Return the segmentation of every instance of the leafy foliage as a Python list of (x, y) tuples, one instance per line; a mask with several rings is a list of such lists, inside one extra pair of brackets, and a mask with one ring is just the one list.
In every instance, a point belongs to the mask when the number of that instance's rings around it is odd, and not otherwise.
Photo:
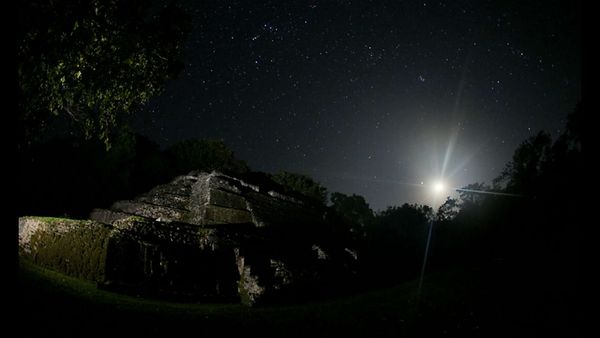
[(550, 135), (544, 132), (540, 132), (523, 143), (515, 150), (512, 161), (508, 163), (500, 176), (494, 181), (497, 183), (507, 180), (506, 189), (509, 192), (523, 192), (535, 189), (540, 183), (540, 174), (546, 170), (546, 166), (551, 158), (552, 141)]
[(221, 141), (217, 140), (209, 140), (189, 139), (177, 143), (167, 148), (165, 152), (171, 164), (175, 174), (183, 174), (193, 170), (211, 171), (216, 170), (237, 173), (245, 173), (250, 170), (244, 161), (236, 159), (233, 152)]
[(463, 205), (472, 204), (477, 205), (475, 204), (480, 204), (486, 195), (480, 192), (488, 192), (492, 190), (492, 189), (483, 183), (478, 182), (476, 183), (471, 183), (459, 190), (460, 202)]
[(362, 229), (372, 224), (374, 217), (373, 212), (363, 197), (355, 194), (350, 196), (337, 192), (332, 193), (330, 198), (333, 209), (347, 221), (354, 225), (353, 228)]
[(448, 221), (454, 219), (458, 214), (460, 210), (460, 205), (458, 200), (453, 198), (448, 197), (447, 199), (439, 208), (436, 215), (436, 219), (440, 221)]
[(83, 132), (86, 139), (96, 137), (110, 147), (113, 131), (120, 121), (120, 116), (133, 112), (152, 97), (160, 93), (165, 80), (173, 77), (181, 70), (181, 64), (177, 61), (181, 54), (188, 29), (188, 19), (184, 12), (172, 3), (162, 8), (154, 15), (150, 15), (150, 2), (124, 0), (94, 1), (78, 0), (58, 0), (54, 1), (28, 1), (19, 3), (18, 69), (20, 118), (24, 128), (24, 142), (29, 142), (48, 125), (52, 116), (65, 116)]
[(324, 205), (327, 200), (327, 189), (311, 178), (305, 175), (282, 171), (272, 176), (272, 179), (277, 183), (281, 185), (289, 191), (296, 192), (313, 199)]

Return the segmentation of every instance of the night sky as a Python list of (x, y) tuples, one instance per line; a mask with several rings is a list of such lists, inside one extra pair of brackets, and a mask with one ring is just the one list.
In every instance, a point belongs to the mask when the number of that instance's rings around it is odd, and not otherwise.
[(147, 112), (136, 116), (134, 127), (164, 147), (187, 138), (220, 138), (253, 169), (272, 173), (285, 170), (309, 175), (332, 191), (363, 195), (374, 210), (405, 203), (433, 204), (427, 185), (442, 176), (452, 188), (478, 182), (491, 183), (510, 159), (515, 147), (542, 129), (556, 137), (564, 127), (567, 114), (573, 110), (581, 95), (581, 44), (580, 5), (575, 1), (280, 1), (190, 1), (183, 4), (194, 19), (185, 54), (185, 68), (178, 79), (169, 82), (163, 95), (152, 101)]

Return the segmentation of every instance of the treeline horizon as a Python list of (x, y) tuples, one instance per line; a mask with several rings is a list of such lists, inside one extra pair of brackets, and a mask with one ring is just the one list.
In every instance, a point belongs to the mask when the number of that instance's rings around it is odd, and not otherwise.
[[(57, 184), (26, 184), (20, 189), (22, 193), (21, 200), (34, 203), (21, 203), (18, 215), (30, 213), (63, 216), (83, 217), (95, 207), (107, 207), (109, 203), (122, 199), (132, 198), (147, 191), (156, 185), (167, 183), (176, 177), (196, 170), (209, 172), (215, 170), (228, 174), (269, 178), (285, 187), (288, 193), (298, 193), (326, 205), (347, 203), (359, 209), (370, 208), (364, 197), (354, 193), (350, 195), (329, 191), (317, 181), (306, 174), (281, 170), (274, 174), (252, 170), (245, 161), (236, 157), (223, 140), (194, 138), (181, 140), (161, 150), (159, 144), (147, 137), (126, 127), (118, 132), (109, 150), (101, 140), (83, 138), (80, 134), (51, 136), (22, 148), (19, 154), (19, 174), (29, 182), (40, 173), (46, 172), (44, 178)], [(493, 180), (491, 186), (481, 182), (474, 182), (462, 188), (458, 199), (449, 197), (439, 208), (449, 212), (458, 208), (460, 203), (479, 195), (474, 191), (507, 193), (515, 196), (526, 185), (527, 173), (521, 172), (517, 166), (523, 166), (528, 151), (541, 151), (535, 147), (547, 147), (553, 143), (548, 132), (540, 131), (537, 135), (525, 140), (515, 151), (512, 162), (507, 163), (502, 173)], [(57, 197), (56, 194), (65, 194), (64, 188), (68, 188), (68, 181), (78, 181), (93, 189), (99, 182), (105, 192), (91, 191), (76, 197), (72, 203), (39, 203), (35, 197), (40, 195)], [(573, 129), (573, 124), (580, 124), (581, 103), (578, 103), (574, 112), (570, 113), (565, 132), (558, 137), (557, 142), (581, 132)], [(405, 202), (401, 204), (416, 207), (433, 207), (425, 204)], [(398, 205), (391, 204), (376, 212), (382, 214)], [(78, 192), (73, 190), (67, 195), (74, 195)], [(72, 185), (77, 188), (83, 188), (81, 184)], [(66, 173), (63, 181), (60, 173)], [(113, 187), (107, 185), (111, 179)], [(548, 156), (544, 153), (535, 155)]]
[[(545, 234), (562, 228), (556, 223), (576, 221), (579, 216), (582, 194), (580, 185), (573, 185), (572, 180), (583, 172), (583, 163), (581, 125), (583, 113), (580, 102), (574, 111), (569, 114), (565, 131), (554, 142), (548, 133), (542, 132), (526, 140), (515, 150), (513, 158), (490, 186), (476, 182), (464, 188), (468, 190), (492, 191), (521, 196), (517, 198), (461, 191), (458, 199), (449, 198), (435, 211), (431, 206), (415, 204), (392, 205), (375, 213), (364, 198), (356, 194), (348, 195), (337, 192), (329, 193), (326, 188), (308, 176), (283, 171), (273, 174), (252, 171), (244, 161), (236, 158), (233, 152), (222, 141), (193, 139), (180, 141), (162, 150), (150, 139), (130, 131), (121, 133), (108, 151), (100, 140), (85, 140), (76, 137), (52, 139), (35, 145), (20, 153), (20, 199), (18, 215), (39, 215), (78, 218), (86, 218), (93, 208), (108, 208), (116, 200), (131, 199), (159, 184), (167, 183), (175, 177), (196, 170), (209, 171), (216, 170), (235, 175), (264, 184), (276, 184), (287, 193), (301, 195), (328, 210), (333, 222), (351, 233), (349, 240), (373, 257), (365, 261), (381, 263), (391, 258), (411, 262), (402, 272), (383, 279), (396, 280), (403, 275), (414, 275), (420, 263), (429, 221), (435, 222), (433, 241), (441, 244), (432, 246), (432, 254), (443, 252), (437, 260), (443, 261), (455, 255), (464, 256), (473, 250), (494, 251), (490, 243), (504, 237), (512, 230), (535, 237), (536, 231), (542, 228)], [(487, 258), (492, 252), (476, 255)], [(520, 248), (525, 250), (525, 244), (518, 240)], [(374, 267), (373, 272), (387, 270)], [(554, 233), (549, 237), (561, 235)]]

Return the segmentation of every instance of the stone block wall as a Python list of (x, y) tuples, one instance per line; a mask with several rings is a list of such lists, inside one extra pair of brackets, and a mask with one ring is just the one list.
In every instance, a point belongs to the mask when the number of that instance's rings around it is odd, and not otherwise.
[(19, 246), (20, 256), (30, 260), (39, 265), (53, 269), (74, 277), (95, 281), (102, 280), (105, 275), (107, 250), (112, 226), (92, 221), (42, 217), (21, 217), (19, 221)]
[(90, 216), (91, 220), (75, 220), (39, 217), (22, 217), (19, 221), (19, 240), (21, 256), (40, 265), (77, 277), (95, 281), (102, 287), (124, 292), (191, 299), (238, 301), (250, 306), (254, 305), (315, 298), (319, 293), (327, 294), (341, 288), (352, 276), (352, 270), (357, 257), (341, 246), (328, 246), (326, 238), (331, 237), (321, 209), (305, 201), (228, 176), (214, 173), (191, 173), (177, 178), (168, 184), (159, 186), (131, 201), (117, 201), (109, 210), (95, 209)]

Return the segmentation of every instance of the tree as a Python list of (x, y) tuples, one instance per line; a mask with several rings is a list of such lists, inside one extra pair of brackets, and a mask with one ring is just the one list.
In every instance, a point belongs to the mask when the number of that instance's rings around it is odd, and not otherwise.
[(429, 221), (432, 217), (433, 212), (432, 208), (427, 206), (405, 204), (400, 207), (394, 206), (378, 213), (375, 217), (373, 224), (367, 228), (367, 232), (363, 264), (367, 275), (374, 279), (380, 279), (383, 284), (411, 278), (415, 278), (423, 258), (423, 252), (427, 238)]
[(561, 135), (555, 145), (560, 149), (555, 149), (555, 152), (575, 153), (576, 154), (582, 152), (582, 144), (584, 141), (583, 127), (584, 121), (584, 113), (582, 107), (582, 102), (580, 101), (576, 106), (575, 110), (567, 116), (567, 123), (565, 132)]
[[(581, 130), (583, 114), (580, 102), (569, 116), (565, 131), (553, 142), (548, 133), (542, 132), (522, 143), (515, 151), (513, 157), (499, 177), (494, 180), (494, 191), (511, 195), (480, 194), (473, 191), (491, 191), (485, 185), (477, 183), (466, 186), (460, 193), (460, 209), (454, 218), (436, 223), (434, 236), (438, 250), (438, 259), (445, 262), (453, 260), (461, 261), (471, 256), (483, 261), (510, 260), (529, 269), (529, 263), (535, 261), (537, 265), (545, 264), (550, 271), (555, 263), (560, 262), (565, 266), (576, 264), (578, 250), (579, 230), (582, 225), (583, 206), (587, 197), (583, 189), (587, 189), (586, 184), (574, 184), (584, 171), (582, 148), (583, 136)], [(501, 188), (500, 183), (504, 183), (505, 187)]]
[(508, 163), (499, 177), (495, 179), (495, 184), (506, 180), (506, 190), (509, 192), (529, 192), (534, 190), (539, 186), (541, 174), (544, 172), (548, 163), (551, 158), (552, 140), (549, 134), (545, 132), (541, 132), (536, 135), (523, 142), (514, 152), (512, 161)]
[(331, 194), (330, 199), (334, 210), (348, 222), (354, 225), (355, 228), (364, 228), (372, 223), (374, 219), (374, 215), (369, 205), (365, 200), (364, 197), (354, 194), (350, 196), (337, 192)]
[(150, 2), (139, 0), (63, 0), (45, 1), (35, 0), (19, 2), (18, 69), (18, 98), (19, 120), (22, 125), (20, 144), (29, 144), (38, 135), (57, 117), (65, 117), (87, 140), (94, 137), (103, 141), (108, 149), (111, 144), (112, 134), (125, 115), (132, 113), (151, 98), (161, 92), (165, 80), (172, 78), (182, 69), (179, 60), (189, 27), (189, 17), (172, 2), (157, 10), (150, 7)]
[(311, 178), (305, 175), (283, 171), (282, 171), (272, 176), (273, 181), (281, 185), (289, 192), (297, 192), (318, 202), (325, 205), (327, 198), (327, 189)]
[(446, 201), (438, 208), (436, 219), (439, 221), (449, 221), (455, 218), (458, 214), (460, 210), (460, 205), (457, 199), (452, 198), (448, 197)]
[(489, 192), (491, 189), (483, 183), (478, 182), (476, 183), (472, 183), (466, 186), (459, 190), (459, 194), (461, 203), (464, 206), (478, 205), (482, 203), (486, 196), (484, 192)]
[(236, 159), (233, 152), (222, 141), (216, 140), (209, 140), (189, 139), (176, 143), (165, 150), (166, 155), (172, 167), (173, 172), (172, 175), (178, 175), (185, 174), (193, 170), (211, 171), (216, 170), (235, 173), (239, 174), (249, 172), (248, 167), (244, 161)]

